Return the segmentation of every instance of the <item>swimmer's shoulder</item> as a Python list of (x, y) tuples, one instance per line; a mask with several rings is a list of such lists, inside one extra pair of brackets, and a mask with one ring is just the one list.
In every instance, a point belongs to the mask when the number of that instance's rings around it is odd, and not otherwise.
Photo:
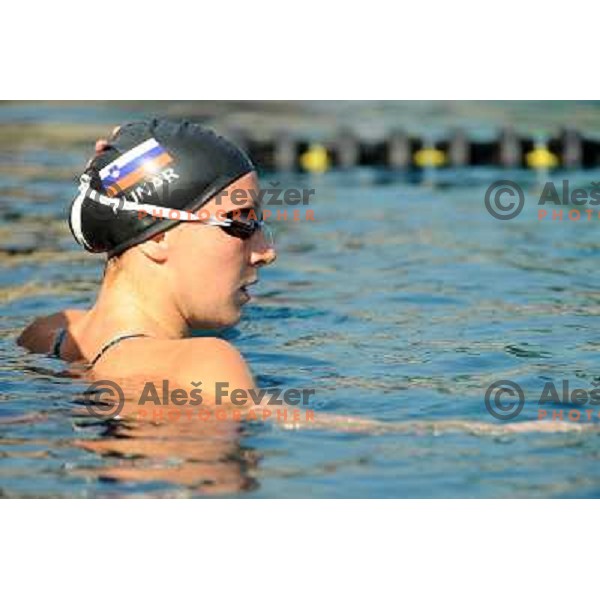
[(202, 381), (202, 388), (208, 396), (217, 384), (225, 382), (232, 389), (255, 389), (255, 383), (248, 365), (241, 353), (230, 343), (222, 339), (213, 337), (170, 339), (140, 338), (123, 341), (112, 350), (107, 352), (105, 357), (94, 366), (94, 375), (99, 378), (129, 378), (133, 380), (148, 378), (160, 380), (169, 380), (173, 386), (185, 389), (195, 388), (198, 381)]
[(254, 389), (256, 385), (248, 364), (238, 349), (228, 341), (213, 337), (204, 337), (202, 338), (187, 338), (176, 342), (177, 348), (172, 358), (177, 381), (184, 386), (188, 386), (192, 381), (202, 380), (204, 389), (213, 389), (217, 383), (226, 382), (233, 389)]
[(23, 330), (17, 339), (17, 344), (24, 347), (32, 352), (39, 353), (44, 353), (50, 351), (56, 332), (60, 329), (67, 329), (83, 318), (87, 311), (76, 309), (68, 309), (63, 311), (46, 316), (37, 318)]

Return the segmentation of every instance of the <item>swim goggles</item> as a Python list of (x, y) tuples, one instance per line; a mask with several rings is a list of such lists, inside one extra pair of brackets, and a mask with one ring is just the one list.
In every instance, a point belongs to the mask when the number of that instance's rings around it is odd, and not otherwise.
[(82, 196), (100, 204), (111, 208), (115, 214), (119, 211), (137, 212), (140, 218), (147, 215), (155, 218), (185, 222), (198, 222), (204, 225), (220, 227), (228, 235), (244, 240), (249, 239), (261, 228), (269, 245), (273, 247), (273, 233), (262, 218), (258, 219), (249, 218), (253, 214), (262, 216), (262, 211), (256, 207), (236, 209), (223, 214), (223, 218), (218, 218), (211, 215), (207, 218), (203, 218), (185, 210), (129, 201), (122, 198), (105, 196), (90, 187), (90, 177), (84, 174), (80, 180), (78, 199)]

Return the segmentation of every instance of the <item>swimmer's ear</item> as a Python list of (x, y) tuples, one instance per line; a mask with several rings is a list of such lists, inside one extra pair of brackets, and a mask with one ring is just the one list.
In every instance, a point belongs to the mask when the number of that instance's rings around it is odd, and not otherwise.
[(165, 233), (159, 233), (145, 242), (141, 243), (137, 247), (145, 256), (157, 263), (163, 263), (168, 259), (169, 245)]

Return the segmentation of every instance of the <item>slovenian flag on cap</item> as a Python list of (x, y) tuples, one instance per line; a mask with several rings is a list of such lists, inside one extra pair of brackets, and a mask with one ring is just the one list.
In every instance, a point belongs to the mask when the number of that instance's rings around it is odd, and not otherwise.
[(161, 145), (154, 138), (150, 138), (125, 153), (105, 167), (100, 172), (100, 178), (108, 196), (112, 197), (121, 192), (125, 191), (159, 170), (174, 160)]

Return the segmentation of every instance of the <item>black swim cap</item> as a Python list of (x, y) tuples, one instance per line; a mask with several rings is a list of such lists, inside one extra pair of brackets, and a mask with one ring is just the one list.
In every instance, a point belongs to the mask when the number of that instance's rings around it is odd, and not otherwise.
[[(136, 202), (145, 203), (193, 212), (205, 204), (216, 194), (255, 168), (245, 153), (229, 141), (206, 128), (192, 122), (155, 119), (126, 124), (109, 141), (109, 145), (91, 161), (84, 174), (90, 188), (106, 196)], [(135, 212), (120, 210), (95, 202), (91, 197), (80, 194), (71, 204), (69, 224), (75, 239), (91, 253), (107, 252), (109, 257), (117, 255), (129, 248), (177, 225), (179, 221), (156, 219), (151, 215), (141, 216)]]

